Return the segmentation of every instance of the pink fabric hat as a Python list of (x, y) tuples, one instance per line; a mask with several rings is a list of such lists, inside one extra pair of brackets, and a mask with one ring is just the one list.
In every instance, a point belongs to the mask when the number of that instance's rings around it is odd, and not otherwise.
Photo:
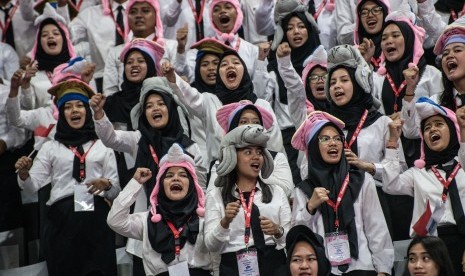
[(69, 31), (66, 25), (66, 20), (60, 15), (56, 11), (49, 3), (46, 3), (42, 14), (35, 19), (34, 24), (37, 28), (36, 39), (30, 54), (32, 59), (34, 60), (36, 55), (38, 44), (40, 41), (40, 27), (39, 27), (44, 20), (49, 18), (54, 20), (65, 35), (65, 37), (63, 37), (63, 41), (67, 43), (68, 51), (71, 58), (73, 58), (76, 56), (73, 45), (70, 38)]
[(245, 108), (252, 106), (256, 108), (260, 113), (262, 120), (264, 129), (269, 129), (273, 124), (273, 118), (271, 113), (262, 107), (253, 103), (248, 100), (242, 100), (238, 102), (225, 105), (218, 110), (216, 116), (218, 122), (226, 134), (228, 132), (232, 120), (237, 113), (241, 111)]
[(319, 45), (309, 57), (305, 60), (303, 65), (305, 66), (302, 72), (302, 79), (305, 89), (307, 86), (307, 78), (310, 71), (317, 65), (322, 67), (327, 70), (327, 53), (323, 45)]
[(138, 3), (138, 2), (142, 3), (145, 2), (152, 6), (154, 8), (156, 16), (156, 24), (154, 32), (155, 30), (156, 39), (153, 39), (156, 41), (162, 44), (164, 44), (163, 39), (164, 38), (163, 31), (163, 24), (160, 12), (160, 8), (159, 1), (157, 0), (128, 0), (128, 3), (126, 9), (126, 16), (124, 21), (125, 29), (125, 37), (126, 39), (130, 31), (129, 28), (128, 21), (128, 17), (130, 10), (134, 4)]
[[(359, 11), (359, 6), (364, 4), (369, 1), (379, 5), (380, 4), (384, 4), (387, 9), (386, 14), (389, 14), (390, 12), (390, 1), (386, 0), (358, 0), (357, 7), (356, 5), (356, 10)], [(356, 12), (356, 16), (354, 34), (354, 45), (358, 45), (362, 42), (359, 41), (359, 35), (358, 31), (359, 27), (359, 16), (358, 12)]]
[(156, 67), (157, 73), (161, 72), (160, 67), (160, 61), (164, 54), (164, 47), (158, 43), (145, 39), (137, 38), (127, 43), (126, 43), (119, 57), (121, 62), (124, 63), (124, 60), (128, 52), (132, 49), (137, 49), (145, 53), (150, 56), (154, 63)]
[(307, 118), (297, 130), (294, 135), (291, 142), (292, 145), (295, 149), (307, 152), (307, 146), (310, 141), (319, 130), (327, 123), (331, 122), (335, 124), (338, 128), (342, 130), (345, 126), (344, 122), (333, 116), (328, 113), (321, 111), (314, 111), (307, 116)]
[[(211, 4), (210, 5), (210, 18), (212, 23), (211, 26), (217, 35), (221, 36), (223, 41), (227, 41), (231, 42), (234, 39), (237, 32), (242, 24), (243, 20), (243, 12), (242, 12), (240, 4), (238, 0), (212, 0)], [(213, 11), (216, 5), (223, 2), (227, 2), (231, 4), (235, 7), (237, 14), (236, 20), (233, 28), (230, 33), (223, 33), (217, 28), (213, 22)]]
[(457, 20), (446, 27), (439, 37), (434, 48), (434, 54), (437, 55), (441, 55), (450, 38), (454, 36), (464, 36), (465, 34), (465, 17), (461, 16), (463, 17), (458, 18)]
[(151, 206), (150, 212), (152, 213), (151, 221), (155, 223), (159, 222), (162, 218), (160, 214), (157, 214), (156, 209), (158, 202), (158, 194), (160, 189), (160, 185), (164, 183), (160, 183), (160, 179), (165, 172), (171, 167), (182, 167), (186, 169), (188, 173), (192, 176), (194, 183), (195, 190), (197, 194), (198, 200), (198, 206), (196, 212), (199, 217), (203, 217), (205, 212), (205, 198), (204, 193), (202, 189), (198, 183), (198, 179), (195, 170), (195, 163), (193, 159), (188, 155), (184, 153), (180, 145), (175, 142), (168, 151), (166, 155), (160, 160), (160, 164), (158, 173), (156, 179), (156, 184), (150, 196), (150, 200)]
[(83, 80), (81, 78), (81, 73), (83, 69), (87, 62), (86, 60), (81, 57), (77, 57), (73, 59), (71, 59), (68, 63), (64, 63), (55, 67), (55, 68), (52, 75), (52, 86), (58, 84), (59, 82), (71, 79)]
[[(391, 13), (386, 17), (386, 22), (392, 21), (399, 22), (403, 22), (407, 23), (412, 30), (415, 36), (413, 48), (413, 59), (411, 63), (407, 66), (410, 68), (417, 66), (420, 59), (424, 53), (423, 47), (423, 43), (425, 36), (425, 30), (418, 26), (414, 25), (415, 20), (415, 16), (412, 12), (399, 10)], [(384, 53), (381, 53), (380, 58), (380, 67), (377, 72), (379, 74), (384, 76), (387, 72), (385, 66), (385, 57)], [(409, 45), (405, 47), (410, 47)]]
[[(421, 121), (435, 115), (441, 115), (446, 117), (450, 119), (454, 123), (457, 137), (460, 141), (460, 129), (457, 122), (456, 115), (454, 112), (447, 108), (439, 105), (433, 101), (428, 98), (424, 97), (420, 97), (415, 104), (415, 108), (418, 115)], [(421, 169), (425, 167), (425, 162), (424, 145), (423, 141), (424, 139), (422, 131), (420, 131), (420, 135), (422, 140), (421, 147), (421, 154), (420, 159), (415, 160), (414, 166)]]

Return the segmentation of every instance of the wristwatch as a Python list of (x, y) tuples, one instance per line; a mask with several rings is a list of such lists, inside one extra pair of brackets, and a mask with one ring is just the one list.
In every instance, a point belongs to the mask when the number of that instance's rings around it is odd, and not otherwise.
[(279, 234), (273, 236), (276, 238), (277, 239), (281, 238), (284, 234), (284, 229), (281, 225), (279, 228)]

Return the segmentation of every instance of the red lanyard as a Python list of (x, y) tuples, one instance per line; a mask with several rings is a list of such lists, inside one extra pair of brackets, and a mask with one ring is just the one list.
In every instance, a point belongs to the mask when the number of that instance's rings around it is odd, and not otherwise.
[(68, 1), (68, 5), (69, 3), (75, 10), (79, 12), (80, 10), (80, 8), (83, 2), (83, 0), (81, 0), (77, 2), (77, 5), (75, 5), (72, 1)]
[(394, 112), (397, 112), (398, 110), (397, 100), (401, 92), (404, 88), (406, 85), (406, 81), (404, 80), (398, 88), (396, 88), (394, 82), (391, 77), (389, 73), (386, 76), (391, 87), (393, 91), (395, 96), (394, 105)]
[(149, 148), (151, 152), (152, 157), (157, 166), (158, 166), (159, 162), (159, 159), (153, 147), (151, 146), (153, 145), (149, 145)]
[(363, 114), (361, 119), (357, 126), (355, 131), (348, 144), (347, 144), (346, 140), (344, 144), (345, 148), (350, 149), (350, 148), (357, 138), (366, 120), (368, 114), (368, 110), (365, 110), (364, 114)]
[(245, 229), (244, 240), (247, 248), (249, 242), (251, 222), (251, 216), (252, 208), (255, 192), (255, 187), (250, 194), (248, 206), (246, 204), (242, 191), (240, 191), (239, 190), (242, 207), (244, 209), (245, 221)]
[(446, 201), (447, 196), (448, 188), (450, 184), (457, 174), (460, 168), (461, 168), (461, 164), (459, 162), (454, 168), (452, 172), (448, 178), (447, 177), (447, 181), (441, 176), (436, 168), (437, 167), (431, 167), (431, 169), (435, 175), (436, 177), (441, 183), (444, 187), (444, 189), (442, 195), (442, 202), (445, 203)]
[(315, 20), (315, 22), (321, 13), (327, 2), (327, 0), (324, 0), (321, 4), (317, 11), (316, 12), (313, 17), (314, 17)]
[(110, 14), (112, 19), (113, 19), (115, 26), (116, 29), (118, 33), (123, 39), (124, 41), (125, 37), (123, 30), (120, 27), (116, 21), (111, 5), (110, 3)]
[[(451, 9), (451, 14), (453, 21), (455, 21), (459, 18), (458, 17), (455, 11)], [(465, 3), (460, 13), (460, 16), (463, 16), (465, 13)]]
[(5, 42), (6, 40), (6, 33), (8, 28), (11, 23), (13, 17), (19, 5), (19, 2), (17, 2), (9, 13), (7, 19), (4, 26), (0, 21), (0, 27), (2, 31), (2, 42)]
[(79, 158), (80, 164), (79, 168), (80, 170), (79, 175), (82, 182), (86, 177), (85, 170), (85, 160), (87, 155), (96, 142), (96, 140), (94, 140), (92, 144), (87, 151), (82, 155), (78, 152), (77, 148), (72, 146), (69, 147), (72, 152), (73, 152), (75, 156)]
[(192, 0), (188, 0), (188, 2), (190, 6), (194, 16), (195, 20), (199, 25), (202, 20), (203, 16), (203, 12), (205, 4), (205, 0), (203, 0), (201, 1), (201, 5), (200, 14), (197, 14), (196, 9), (193, 4)]
[(380, 58), (377, 59), (373, 57), (371, 57), (371, 62), (375, 68), (379, 68), (380, 66), (379, 64), (381, 60)]
[(176, 229), (172, 223), (170, 221), (166, 221), (167, 224), (171, 230), (174, 236), (175, 240), (175, 252), (176, 256), (179, 256), (180, 254), (180, 234), (182, 233), (183, 229), (183, 227)]
[(237, 42), (235, 47), (235, 51), (238, 52), (241, 42), (241, 38), (239, 37), (238, 36)]
[(329, 206), (333, 208), (336, 217), (335, 222), (336, 232), (339, 227), (338, 210), (339, 206), (346, 191), (349, 183), (349, 174), (348, 172), (344, 180), (343, 184), (337, 197), (336, 203), (335, 203), (330, 199), (329, 198), (326, 202)]

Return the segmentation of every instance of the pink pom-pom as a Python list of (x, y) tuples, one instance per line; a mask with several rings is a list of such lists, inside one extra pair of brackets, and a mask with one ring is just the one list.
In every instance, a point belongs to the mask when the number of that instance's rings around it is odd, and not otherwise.
[(335, 8), (335, 4), (333, 3), (328, 3), (325, 7), (326, 10), (330, 12), (332, 12)]
[(408, 66), (408, 68), (415, 68), (418, 66), (416, 64), (412, 62), (413, 63), (409, 63)]
[(222, 32), (221, 37), (223, 41), (228, 41), (229, 37), (229, 34), (225, 33), (223, 33)]
[(205, 211), (205, 209), (201, 207), (198, 207), (196, 210), (197, 215), (200, 217), (204, 217)]
[(161, 215), (157, 214), (154, 214), (151, 219), (151, 220), (153, 223), (157, 223), (157, 222), (161, 221), (162, 218)]
[(416, 167), (420, 169), (424, 168), (425, 166), (425, 161), (422, 159), (418, 159), (414, 161), (415, 168)]
[(377, 73), (381, 75), (385, 75), (387, 72), (386, 68), (383, 66), (381, 67), (379, 67), (378, 71), (377, 69)]

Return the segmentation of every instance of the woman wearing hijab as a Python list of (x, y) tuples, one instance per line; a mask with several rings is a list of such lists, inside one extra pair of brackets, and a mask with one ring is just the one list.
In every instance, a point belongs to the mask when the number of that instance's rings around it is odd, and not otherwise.
[(299, 128), (293, 138), (292, 143), (295, 148), (306, 152), (308, 160), (308, 178), (299, 184), (295, 190), (292, 216), (294, 225), (306, 225), (316, 233), (325, 238), (325, 246), (327, 250), (327, 256), (332, 266), (332, 275), (385, 275), (390, 274), (394, 259), (394, 253), (392, 243), (378, 198), (374, 180), (370, 175), (350, 164), (343, 149), (345, 139), (342, 130), (344, 126), (343, 122), (327, 113), (319, 111), (315, 111), (309, 115), (307, 119)]
[[(244, 62), (235, 51), (225, 51), (221, 57), (219, 64), (216, 70), (216, 85), (213, 93), (201, 93), (175, 74), (173, 69), (169, 66), (163, 67), (164, 73), (168, 80), (169, 85), (175, 94), (184, 105), (188, 112), (201, 119), (204, 123), (204, 128), (206, 132), (206, 140), (209, 147), (208, 156), (209, 164), (213, 161), (218, 160), (219, 156), (218, 152), (221, 139), (223, 136), (223, 131), (216, 119), (216, 113), (218, 109), (224, 105), (245, 100), (249, 100), (254, 103), (261, 106), (267, 110), (273, 115), (274, 121), (276, 117), (268, 101), (258, 98), (254, 92), (254, 86), (251, 80)], [(272, 138), (268, 145), (270, 150), (283, 152), (282, 140), (277, 126), (273, 125), (267, 130)]]
[(35, 44), (31, 52), (31, 64), (27, 67), (29, 68), (27, 76), (23, 82), (21, 87), (22, 93), (34, 95), (35, 103), (35, 108), (43, 107), (49, 104), (50, 96), (46, 90), (51, 87), (52, 75), (54, 68), (61, 64), (66, 63), (71, 59), (75, 57), (75, 51), (70, 39), (66, 23), (64, 18), (57, 14), (56, 10), (47, 3), (44, 9), (44, 13), (35, 20), (35, 25), (38, 27)]
[[(161, 159), (155, 186), (150, 197), (151, 206), (149, 211), (130, 214), (130, 207), (136, 201), (137, 195), (142, 189), (143, 185), (152, 178), (152, 171), (147, 168), (138, 168), (131, 180), (115, 200), (107, 220), (111, 228), (121, 235), (142, 241), (142, 258), (146, 275), (186, 275), (181, 273), (187, 271), (187, 275), (198, 276), (206, 276), (210, 275), (209, 269), (210, 265), (209, 253), (204, 244), (203, 237), (204, 193), (198, 183), (193, 160), (176, 142), (171, 147), (166, 155)], [(174, 266), (182, 270), (172, 271)]]
[(290, 208), (286, 195), (279, 186), (266, 184), (266, 180), (273, 172), (273, 159), (266, 146), (269, 137), (264, 131), (262, 126), (254, 124), (238, 126), (225, 135), (221, 143), (221, 156), (220, 163), (217, 168), (218, 177), (214, 183), (218, 187), (207, 194), (205, 221), (205, 244), (210, 251), (221, 253), (220, 275), (242, 275), (249, 266), (253, 275), (275, 275), (285, 263), (286, 259), (284, 251), (286, 233), (290, 226)]
[[(415, 161), (415, 166), (402, 173), (399, 169), (398, 160), (396, 156), (399, 152), (397, 143), (393, 143), (400, 135), (401, 123), (393, 122), (390, 129), (391, 137), (386, 146), (386, 153), (387, 157), (383, 162), (387, 168), (383, 177), (383, 188), (387, 193), (414, 196), (414, 208), (410, 231), (411, 236), (417, 236), (436, 235), (444, 241), (447, 247), (457, 275), (461, 275), (461, 265), (462, 255), (465, 250), (465, 217), (464, 213), (465, 199), (465, 174), (458, 161), (457, 155), (461, 154), (461, 160), (465, 160), (460, 131), (455, 114), (450, 110), (437, 104), (426, 98), (422, 97), (415, 104), (417, 115), (421, 121), (420, 125), (422, 140), (421, 150), (422, 150), (421, 158)], [(437, 227), (426, 227), (431, 216), (430, 211)]]
[(15, 164), (18, 171), (18, 182), (21, 188), (28, 192), (35, 192), (45, 185), (51, 182), (52, 187), (48, 201), (47, 221), (44, 229), (44, 254), (47, 264), (49, 275), (116, 275), (115, 236), (106, 223), (106, 217), (110, 208), (107, 201), (115, 199), (120, 190), (114, 153), (103, 145), (96, 135), (88, 102), (94, 92), (88, 85), (78, 80), (73, 79), (55, 85), (48, 91), (55, 97), (59, 112), (58, 122), (56, 128), (55, 140), (46, 142), (40, 150), (33, 163), (29, 157), (23, 157)]

